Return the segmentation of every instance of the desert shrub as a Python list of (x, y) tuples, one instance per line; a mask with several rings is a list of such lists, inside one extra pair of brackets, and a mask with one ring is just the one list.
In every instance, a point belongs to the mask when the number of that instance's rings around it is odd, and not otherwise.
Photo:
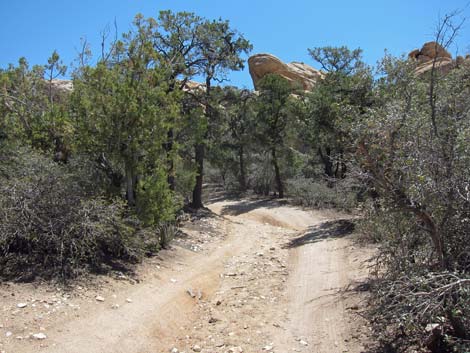
[(170, 243), (177, 235), (179, 231), (179, 229), (176, 222), (163, 222), (158, 226), (159, 242), (159, 247), (162, 248), (167, 248)]
[(249, 174), (249, 184), (252, 188), (255, 193), (264, 195), (268, 195), (271, 191), (275, 190), (274, 183), (274, 172), (271, 159), (268, 153), (262, 153), (255, 156), (253, 163), (250, 167)]
[(31, 150), (17, 149), (15, 155), (10, 154), (6, 157), (8, 168), (2, 169), (0, 190), (0, 277), (21, 280), (31, 280), (38, 276), (49, 278), (57, 277), (63, 279), (75, 276), (86, 270), (98, 271), (104, 269), (104, 265), (116, 260), (135, 262), (147, 251), (146, 241), (153, 238), (158, 239), (158, 233), (149, 229), (145, 232), (137, 232), (144, 227), (138, 219), (130, 214), (124, 202), (120, 200), (110, 200), (99, 197), (89, 180), (76, 169), (68, 165), (60, 165)]
[(357, 191), (355, 190), (353, 180), (349, 179), (337, 180), (331, 185), (326, 181), (319, 179), (314, 179), (302, 177), (287, 179), (287, 193), (292, 203), (304, 206), (318, 208), (335, 208), (345, 210), (351, 210), (358, 206)]
[(364, 228), (380, 245), (371, 316), (376, 324), (376, 331), (384, 344), (394, 351), (405, 351), (410, 348), (426, 347), (433, 352), (464, 352), (470, 350), (470, 331), (468, 294), (470, 289), (470, 205), (468, 172), (470, 165), (468, 144), (470, 133), (469, 64), (463, 64), (445, 75), (435, 72), (422, 77), (416, 77), (414, 62), (386, 57), (383, 63), (386, 75), (379, 87), (384, 100), (381, 104), (368, 112), (369, 116), (361, 130), (362, 135), (358, 141), (358, 157), (378, 197), (375, 203), (368, 211)]
[[(360, 225), (360, 232), (378, 243), (379, 250), (377, 254), (376, 263), (369, 314), (382, 350), (394, 352), (407, 352), (414, 349), (419, 352), (423, 347), (433, 352), (467, 352), (470, 348), (468, 333), (470, 326), (470, 277), (467, 271), (454, 271), (440, 270), (435, 267), (432, 244), (428, 241), (424, 230), (407, 214), (394, 211), (385, 207), (370, 207)], [(466, 247), (462, 243), (462, 249)]]

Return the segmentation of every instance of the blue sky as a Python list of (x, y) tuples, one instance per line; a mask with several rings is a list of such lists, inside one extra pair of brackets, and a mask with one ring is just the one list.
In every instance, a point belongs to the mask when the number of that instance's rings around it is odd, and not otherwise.
[[(0, 0), (0, 67), (6, 67), (8, 63), (16, 63), (19, 57), (25, 56), (31, 64), (43, 64), (54, 49), (58, 51), (66, 65), (75, 59), (82, 36), (93, 45), (92, 50), (98, 54), (100, 33), (106, 25), (112, 24), (116, 18), (119, 34), (128, 30), (135, 14), (142, 13), (147, 17), (156, 17), (159, 10), (191, 11), (210, 19), (228, 19), (233, 27), (239, 30), (255, 46), (252, 53), (271, 52), (285, 62), (300, 61), (316, 66), (307, 53), (307, 48), (329, 45), (335, 46), (346, 45), (351, 48), (361, 47), (364, 51), (364, 59), (371, 65), (382, 57), (385, 49), (395, 55), (406, 53), (432, 39), (438, 17), (455, 9), (463, 9), (462, 16), (468, 18), (452, 52), (470, 53), (470, 0), (383, 1), (379, 0), (337, 0), (333, 1), (297, 0), (242, 0), (234, 1), (212, 0), (45, 0)], [(243, 72), (229, 74), (232, 84), (251, 88), (252, 84), (247, 69)]]

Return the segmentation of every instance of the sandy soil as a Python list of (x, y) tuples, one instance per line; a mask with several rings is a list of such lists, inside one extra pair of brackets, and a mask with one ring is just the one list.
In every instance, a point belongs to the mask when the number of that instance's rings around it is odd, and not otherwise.
[[(209, 208), (218, 215), (189, 225), (185, 228), (185, 236), (175, 241), (172, 249), (163, 251), (140, 266), (134, 279), (124, 275), (98, 278), (91, 284), (78, 284), (71, 290), (40, 284), (0, 284), (0, 352), (11, 353), (37, 352), (72, 353), (124, 352), (128, 353), (193, 352), (362, 352), (367, 342), (368, 326), (360, 314), (364, 306), (365, 293), (355, 290), (367, 276), (367, 261), (374, 249), (356, 246), (346, 216), (326, 211), (308, 211), (266, 200), (216, 201)], [(33, 335), (43, 333), (44, 337)]]

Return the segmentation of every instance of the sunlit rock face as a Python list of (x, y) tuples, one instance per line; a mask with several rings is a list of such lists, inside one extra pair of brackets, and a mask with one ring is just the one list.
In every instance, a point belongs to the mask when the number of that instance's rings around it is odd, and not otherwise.
[(416, 49), (409, 53), (409, 58), (418, 62), (418, 65), (416, 69), (416, 74), (421, 75), (432, 70), (433, 67), (443, 73), (447, 73), (455, 66), (456, 62), (452, 58), (451, 54), (443, 47), (439, 44), (435, 42), (426, 42), (421, 49)]
[(311, 90), (317, 81), (323, 78), (323, 73), (308, 65), (300, 62), (284, 63), (278, 58), (271, 54), (262, 53), (264, 54), (258, 54), (251, 56), (248, 60), (250, 74), (252, 78), (255, 89), (257, 89), (259, 81), (265, 76), (269, 74), (277, 74), (285, 78), (291, 83), (293, 87), (301, 87), (305, 90)]
[(53, 89), (60, 93), (64, 93), (71, 92), (73, 89), (73, 83), (71, 80), (53, 79), (51, 82)]

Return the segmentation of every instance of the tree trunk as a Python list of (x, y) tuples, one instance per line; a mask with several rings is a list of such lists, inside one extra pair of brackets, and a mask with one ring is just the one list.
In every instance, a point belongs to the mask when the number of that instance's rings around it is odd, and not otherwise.
[(126, 166), (126, 196), (128, 203), (129, 207), (134, 207), (136, 203), (135, 186), (135, 179), (136, 181), (132, 168), (128, 166)]
[(272, 158), (272, 162), (274, 166), (275, 174), (275, 178), (277, 186), (278, 192), (278, 197), (280, 198), (284, 198), (284, 190), (279, 167), (277, 159), (275, 147), (271, 149)]
[(324, 171), (326, 176), (330, 178), (334, 177), (333, 167), (333, 163), (331, 157), (331, 149), (328, 147), (325, 148), (325, 154), (324, 155), (321, 147), (318, 147), (318, 152), (324, 166)]
[(196, 184), (193, 191), (193, 200), (191, 206), (196, 209), (203, 207), (202, 198), (203, 173), (204, 162), (205, 146), (202, 144), (197, 144), (195, 148), (195, 161), (197, 165), (197, 169)]
[(175, 174), (174, 161), (172, 153), (174, 140), (174, 132), (172, 128), (170, 128), (167, 134), (167, 141), (165, 144), (166, 157), (167, 169), (167, 180), (169, 187), (170, 190), (174, 191), (175, 189)]
[[(167, 175), (167, 180), (170, 190), (174, 191), (176, 186), (175, 183), (175, 173), (173, 153), (174, 143), (174, 131), (173, 127), (170, 127), (167, 133), (167, 140), (164, 144), (164, 148), (166, 153)], [(170, 84), (166, 93), (170, 94), (174, 92), (176, 84), (174, 75), (170, 75)]]
[(239, 174), (239, 180), (240, 188), (242, 191), (246, 191), (247, 187), (246, 178), (245, 164), (244, 157), (244, 150), (243, 146), (240, 146), (239, 149), (239, 169), (240, 167)]

